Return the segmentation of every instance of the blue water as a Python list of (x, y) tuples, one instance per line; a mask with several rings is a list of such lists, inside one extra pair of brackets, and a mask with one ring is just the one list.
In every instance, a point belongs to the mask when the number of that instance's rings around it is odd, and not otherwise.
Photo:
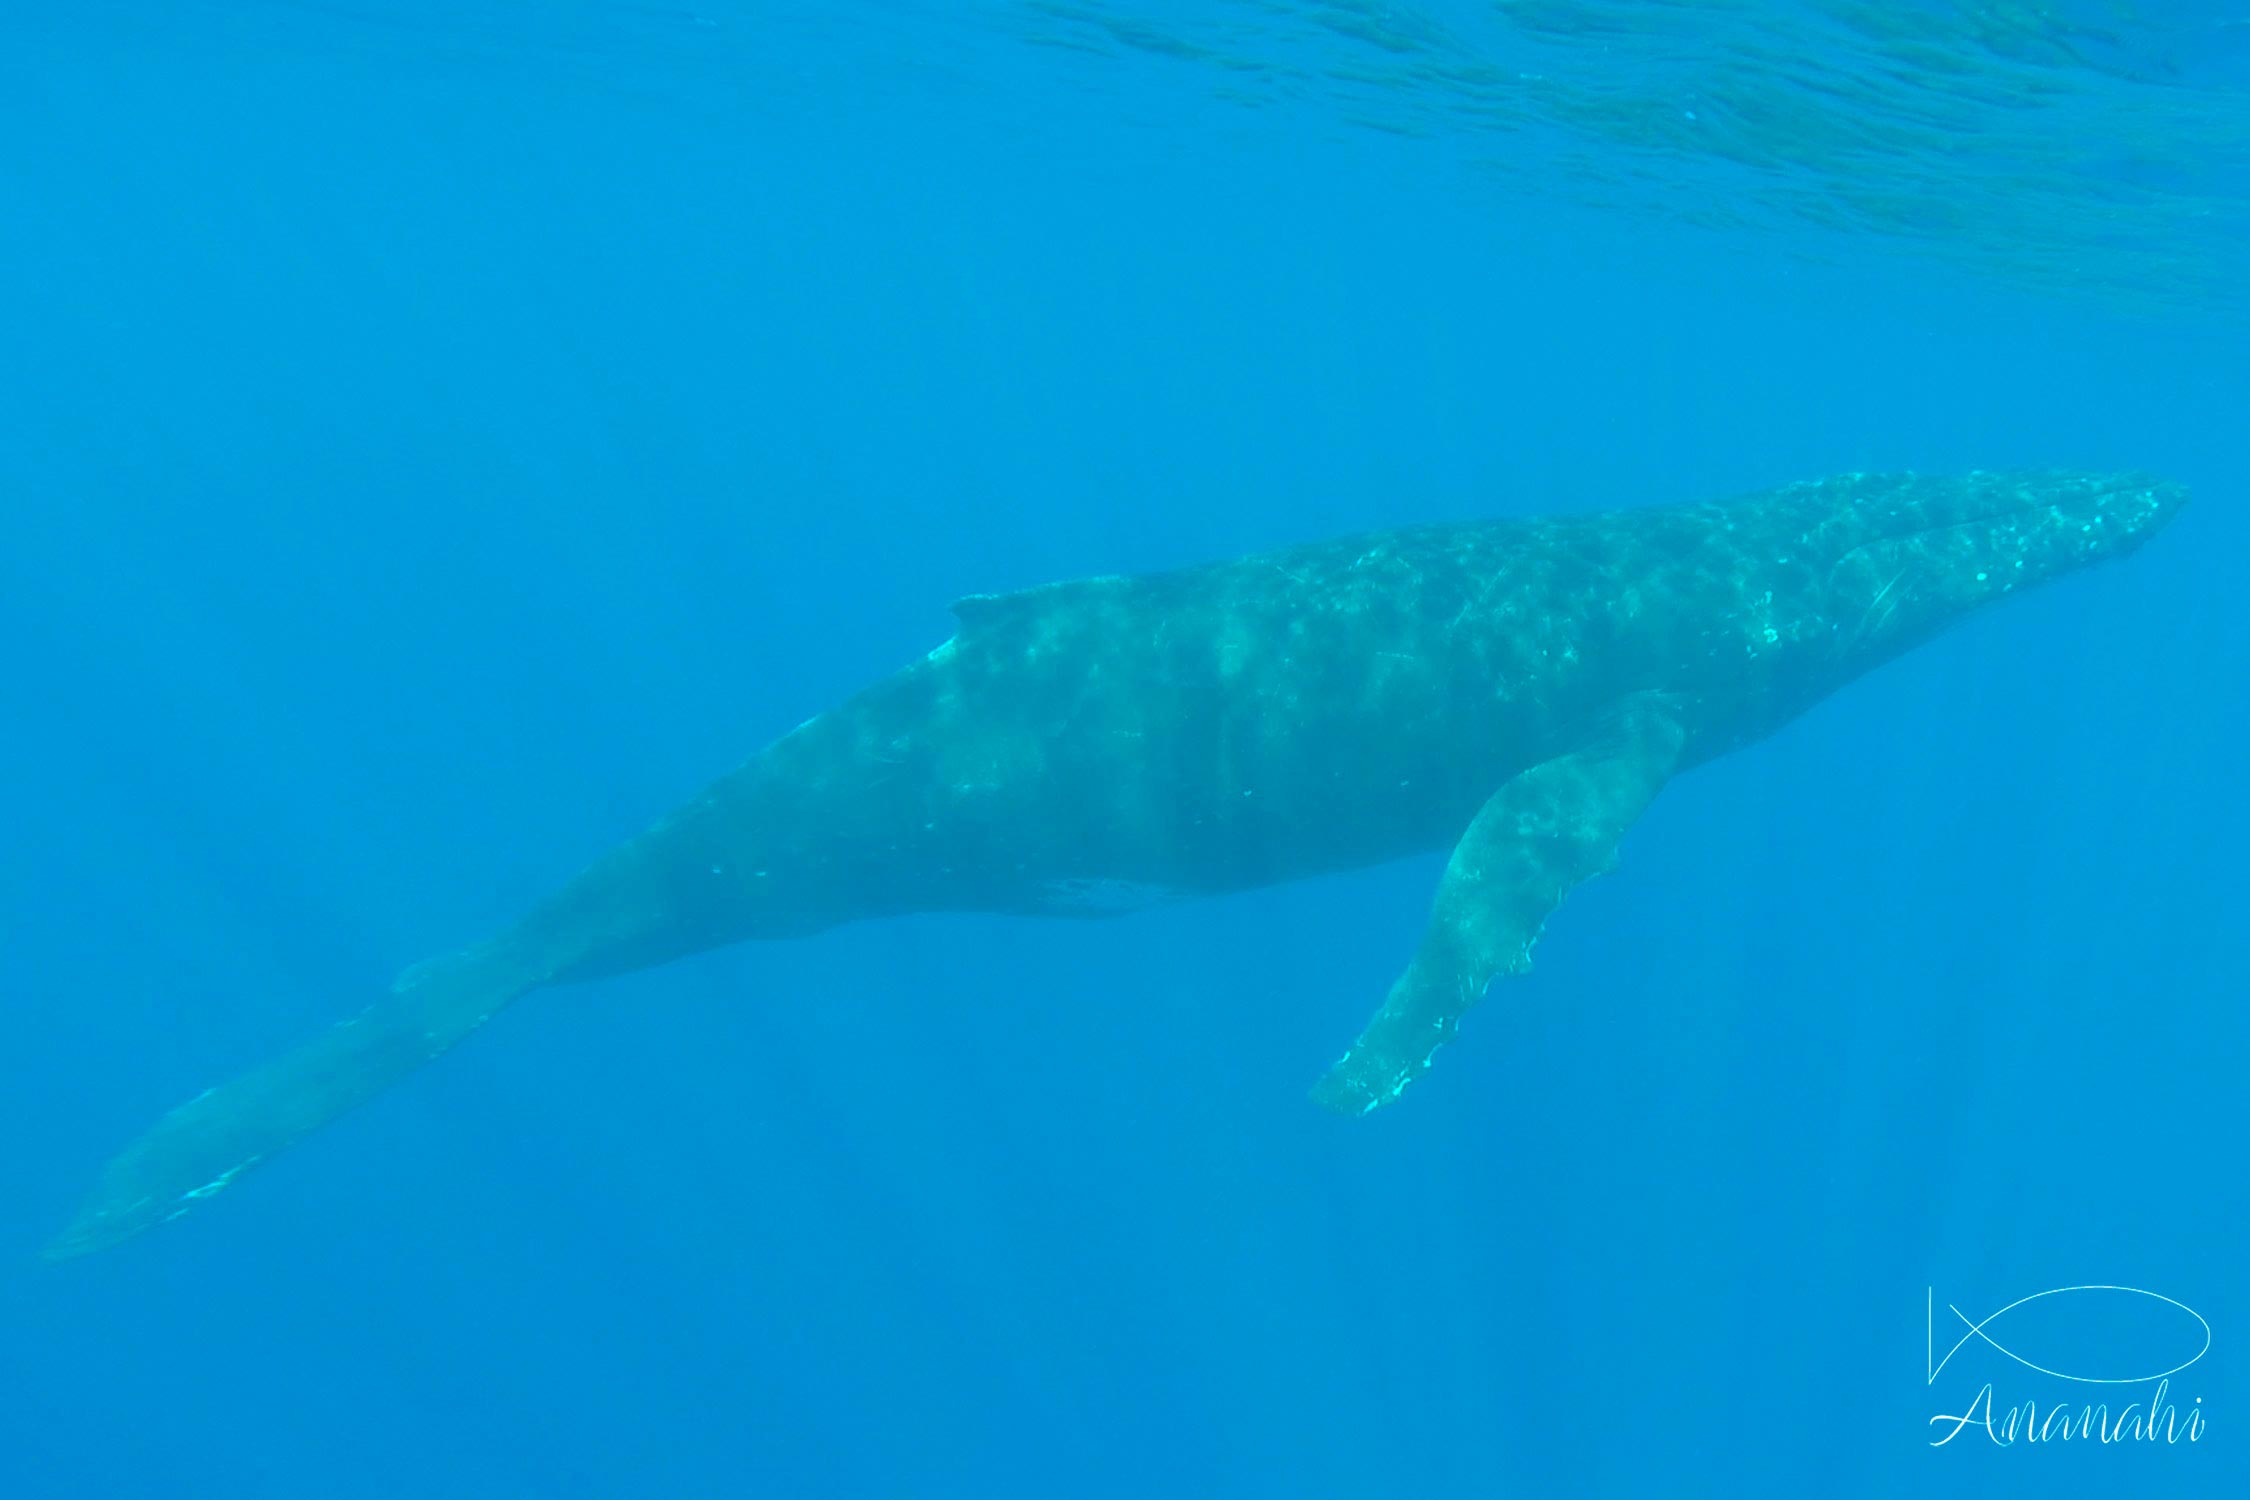
[[(2007, 222), (1781, 222), (1770, 205), (1864, 165), (1712, 167), (1707, 228), (1674, 202), (1696, 161), (1546, 118), (1522, 136), (1472, 129), (1432, 33), (1523, 66), (1485, 7), (467, 5), (88, 2), (0, 18), (0, 1004), (1, 1008), (0, 1493), (25, 1496), (1424, 1495), (2239, 1495), (2250, 1482), (2243, 1101), (2248, 613), (2241, 143), (2223, 134), (2250, 83), (2240, 21), (2211, 7), (2035, 65), (2151, 128), (2135, 148), (2034, 122), (2067, 171), (2037, 190), (2051, 243)], [(2193, 484), (2199, 501), (2143, 553), (1983, 615), (1665, 793), (1604, 879), (1554, 919), (1533, 976), (1497, 990), (1415, 1098), (1351, 1124), (1303, 1100), (1410, 951), (1440, 858), (1090, 925), (939, 917), (870, 924), (543, 996), (177, 1227), (61, 1267), (36, 1260), (107, 1154), (166, 1107), (362, 1006), (405, 964), (478, 938), (773, 736), (944, 638), (951, 598), (1414, 521), (1698, 499), (1846, 469), (2027, 464), (2144, 467)], [(2208, 1321), (2211, 1349), (2169, 1386), (2192, 1443), (1930, 1443), (1987, 1381), (2000, 1408), (2147, 1398), (2040, 1375), (1975, 1341), (1929, 1379), (1966, 1315), (2081, 1283), (2155, 1291)], [(2013, 1313), (2025, 1358), (2086, 1373), (2147, 1373), (2194, 1350), (2167, 1303)], [(1881, 164), (1944, 201), (2011, 191), (1962, 154)]]

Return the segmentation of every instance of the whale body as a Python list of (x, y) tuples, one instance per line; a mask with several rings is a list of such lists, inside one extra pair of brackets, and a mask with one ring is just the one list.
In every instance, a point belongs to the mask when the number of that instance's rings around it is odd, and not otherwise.
[(117, 1243), (214, 1197), (247, 1169), (453, 1046), (506, 1004), (542, 986), (614, 976), (734, 942), (804, 935), (848, 921), (935, 910), (1091, 917), (1452, 848), (1420, 942), (1371, 1020), (1311, 1092), (1328, 1109), (1362, 1115), (1401, 1097), (1496, 979), (1525, 970), (1545, 919), (1574, 886), (1612, 866), (1619, 841), (1665, 784), (1688, 768), (1760, 738), (1847, 682), (1979, 607), (2138, 546), (2185, 503), (2182, 488), (2136, 474), (1983, 470), (1961, 475), (1851, 474), (1706, 504), (1392, 530), (1139, 577), (1093, 577), (958, 602), (958, 632), (925, 657), (800, 725), (482, 944), (409, 969), (383, 999), (287, 1055), (179, 1106), (109, 1163), (81, 1215), (48, 1248), (58, 1259)]

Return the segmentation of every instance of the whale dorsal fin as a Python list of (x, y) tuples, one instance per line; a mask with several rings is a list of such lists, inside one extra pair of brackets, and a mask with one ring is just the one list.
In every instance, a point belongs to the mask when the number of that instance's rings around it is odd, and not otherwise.
[(1027, 590), (1007, 593), (979, 593), (962, 596), (951, 603), (950, 610), (963, 627), (971, 628), (1013, 616), (1022, 610), (1024, 597), (1039, 590)]
[(1120, 575), (1101, 575), (1053, 582), (1011, 592), (970, 594), (956, 599), (949, 608), (965, 629), (976, 629), (1018, 621), (1044, 613), (1068, 602), (1082, 602), (1087, 594), (1111, 591), (1131, 581)]

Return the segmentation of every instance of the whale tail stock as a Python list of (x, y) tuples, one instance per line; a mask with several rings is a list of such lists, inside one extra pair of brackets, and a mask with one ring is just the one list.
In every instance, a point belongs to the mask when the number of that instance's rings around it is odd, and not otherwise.
[(457, 1043), (510, 1002), (545, 982), (546, 975), (524, 962), (513, 945), (502, 943), (473, 948), (409, 968), (381, 1001), (285, 1054), (177, 1106), (109, 1161), (78, 1217), (46, 1246), (45, 1257), (58, 1261), (106, 1248), (183, 1213), (227, 1187), (248, 1168), (381, 1092)]
[[(856, 913), (836, 892), (852, 892), (864, 866), (830, 859), (831, 885), (822, 884), (820, 862), (801, 858), (792, 829), (844, 822), (861, 783), (831, 776), (836, 803), (804, 796), (786, 757), (809, 753), (810, 733), (802, 728), (732, 772), (715, 789), (600, 857), (490, 942), (408, 968), (385, 996), (349, 1020), (172, 1110), (108, 1162), (79, 1214), (44, 1250), (57, 1261), (111, 1247), (199, 1206), (254, 1165), (371, 1099), (458, 1043), (498, 1011), (534, 989), (624, 974), (742, 939), (807, 934)], [(826, 735), (851, 733), (817, 720)]]

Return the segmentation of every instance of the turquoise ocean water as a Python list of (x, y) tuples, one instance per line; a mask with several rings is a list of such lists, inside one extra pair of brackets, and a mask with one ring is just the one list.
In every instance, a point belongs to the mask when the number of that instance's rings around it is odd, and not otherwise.
[[(2244, 1117), (2250, 638), (2250, 14), (2237, 6), (1729, 0), (883, 4), (90, 0), (0, 13), (0, 1038), (0, 1492), (12, 1496), (2224, 1496), (2250, 1493)], [(1413, 522), (1695, 500), (1849, 469), (2028, 464), (2145, 468), (2192, 484), (2197, 503), (2143, 554), (1991, 610), (1669, 791), (1409, 1100), (1356, 1124), (1311, 1109), (1303, 1092), (1366, 1018), (1418, 933), (1442, 856), (1095, 924), (939, 917), (870, 923), (533, 998), (454, 1054), (163, 1233), (63, 1266), (37, 1258), (107, 1155), (163, 1109), (359, 1008), (407, 964), (477, 938), (783, 730), (945, 639), (950, 599)], [(2141, 1405), (2165, 1386), (2178, 1440), (1999, 1442), (1938, 1415)]]

